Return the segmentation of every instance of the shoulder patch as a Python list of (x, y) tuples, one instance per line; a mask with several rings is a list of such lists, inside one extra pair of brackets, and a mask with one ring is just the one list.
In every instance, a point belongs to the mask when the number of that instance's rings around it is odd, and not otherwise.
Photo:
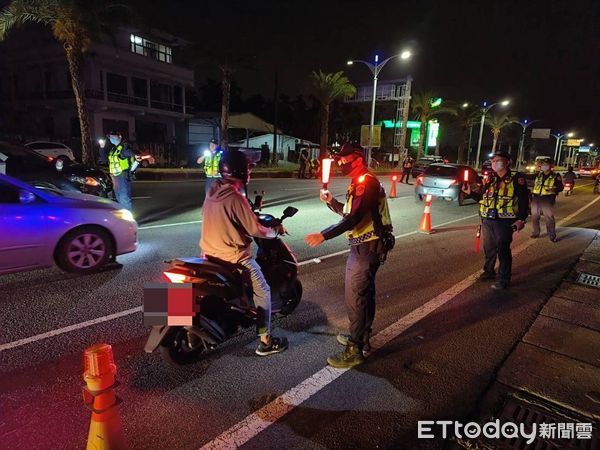
[(363, 195), (365, 191), (365, 185), (363, 184), (358, 184), (360, 185), (356, 186), (356, 194), (354, 194), (358, 197)]

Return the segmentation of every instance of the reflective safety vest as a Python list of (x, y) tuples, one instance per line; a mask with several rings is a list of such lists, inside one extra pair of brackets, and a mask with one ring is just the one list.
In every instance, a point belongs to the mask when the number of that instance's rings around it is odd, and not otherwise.
[(556, 195), (555, 186), (555, 182), (557, 175), (555, 172), (550, 173), (544, 180), (544, 173), (540, 172), (537, 176), (534, 183), (533, 192), (532, 190), (533, 195), (547, 196), (550, 195)]
[(213, 155), (207, 156), (204, 161), (204, 170), (206, 177), (215, 178), (220, 178), (219, 167), (219, 162), (222, 155), (222, 151), (218, 151)]
[(124, 172), (130, 169), (131, 163), (130, 158), (121, 159), (120, 156), (121, 152), (124, 148), (123, 144), (118, 144), (109, 154), (109, 170), (111, 175), (115, 176), (119, 176)]
[(517, 218), (518, 212), (518, 202), (515, 193), (513, 178), (516, 174), (508, 173), (505, 178), (499, 181), (497, 175), (492, 179), (480, 202), (480, 214), (482, 218), (487, 218), (489, 209), (496, 209), (498, 213), (497, 216), (499, 219), (508, 218)]
[[(356, 245), (374, 240), (379, 239), (378, 233), (385, 230), (391, 230), (392, 224), (384, 189), (380, 186), (380, 192), (378, 202), (378, 212), (381, 219), (383, 230), (376, 230), (374, 219), (371, 214), (366, 214), (363, 218), (352, 230), (347, 232), (346, 235), (350, 245)], [(377, 181), (375, 177), (369, 173), (359, 177), (356, 184), (353, 183), (349, 186), (346, 197), (346, 201), (343, 210), (344, 215), (351, 212), (354, 197), (357, 191), (361, 189), (364, 191), (367, 177), (372, 177)]]

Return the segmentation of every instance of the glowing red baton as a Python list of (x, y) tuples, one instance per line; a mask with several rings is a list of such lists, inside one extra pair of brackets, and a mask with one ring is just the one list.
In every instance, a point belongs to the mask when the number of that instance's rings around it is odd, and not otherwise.
[(329, 158), (324, 158), (322, 161), (322, 177), (323, 189), (327, 191), (328, 184), (330, 180), (330, 174), (332, 162), (333, 160)]

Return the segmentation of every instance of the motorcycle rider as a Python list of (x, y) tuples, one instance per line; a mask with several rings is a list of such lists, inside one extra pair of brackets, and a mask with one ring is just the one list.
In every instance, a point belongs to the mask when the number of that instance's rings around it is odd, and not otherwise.
[(563, 175), (563, 180), (564, 184), (570, 184), (573, 190), (575, 186), (576, 175), (573, 170), (573, 166), (569, 165), (566, 172)]
[(279, 338), (271, 335), (271, 295), (270, 288), (258, 264), (251, 254), (251, 236), (266, 239), (272, 239), (286, 232), (282, 224), (270, 229), (260, 224), (247, 199), (247, 187), (250, 177), (250, 168), (246, 156), (238, 150), (227, 150), (220, 158), (218, 169), (221, 177), (215, 179), (203, 206), (203, 219), (200, 245), (202, 254), (207, 258), (237, 265), (251, 282), (254, 302), (257, 310), (256, 327), (260, 341), (256, 353), (261, 357), (285, 351), (288, 346), (287, 338)]

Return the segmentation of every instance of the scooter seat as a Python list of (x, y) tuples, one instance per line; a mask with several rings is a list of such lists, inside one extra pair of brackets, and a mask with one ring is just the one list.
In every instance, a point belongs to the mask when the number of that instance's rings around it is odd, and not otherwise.
[(175, 265), (179, 265), (196, 266), (198, 269), (221, 274), (230, 281), (241, 286), (243, 278), (239, 266), (224, 261), (197, 257), (190, 258), (179, 258), (173, 261)]

